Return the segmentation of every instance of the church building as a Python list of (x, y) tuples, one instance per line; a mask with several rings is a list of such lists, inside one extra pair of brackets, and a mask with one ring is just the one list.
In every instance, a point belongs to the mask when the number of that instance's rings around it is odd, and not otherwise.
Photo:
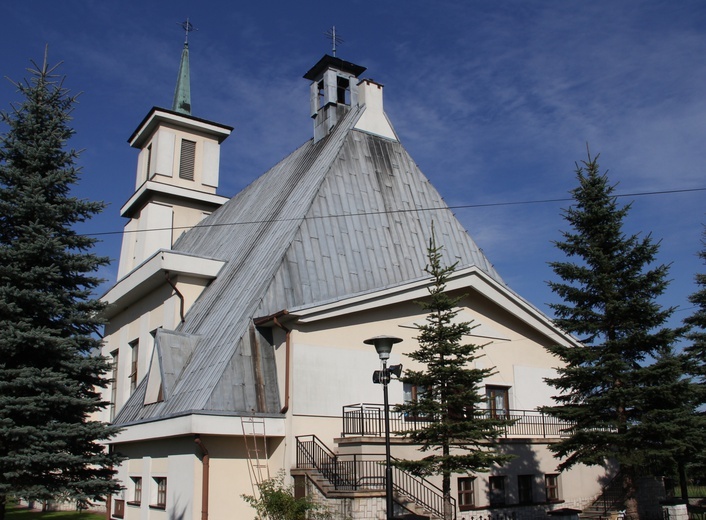
[[(579, 466), (560, 474), (549, 446), (561, 436), (562, 426), (537, 410), (550, 403), (554, 390), (544, 382), (559, 362), (544, 348), (551, 344), (576, 345), (576, 340), (556, 328), (550, 319), (509, 287), (414, 162), (383, 109), (383, 85), (364, 77), (366, 68), (327, 54), (306, 71), (313, 137), (258, 178), (231, 199), (218, 194), (221, 145), (234, 128), (192, 115), (189, 87), (189, 48), (185, 45), (172, 109), (152, 108), (128, 140), (138, 150), (135, 191), (119, 212), (126, 219), (117, 282), (102, 298), (107, 305), (103, 354), (114, 362), (103, 419), (123, 428), (108, 447), (126, 456), (117, 473), (124, 490), (110, 499), (108, 517), (127, 520), (218, 520), (255, 518), (255, 512), (241, 496), (257, 494), (257, 484), (282, 472), (297, 494), (309, 493), (341, 519), (385, 519), (383, 390), (370, 379), (381, 363), (377, 353), (365, 340), (379, 336), (399, 337), (388, 362), (418, 369), (407, 354), (416, 349), (417, 326), (426, 316), (416, 302), (428, 296), (427, 251), (432, 228), (446, 264), (459, 263), (446, 288), (453, 295), (462, 295), (458, 319), (474, 326), (468, 341), (485, 345), (476, 366), (496, 369), (481, 390), (487, 397), (487, 413), (518, 420), (498, 440), (502, 451), (516, 456), (508, 464), (485, 473), (453, 475), (452, 484), (457, 519), (523, 511), (541, 517), (549, 509), (586, 507), (597, 497), (606, 481), (606, 469)], [(395, 514), (439, 519), (443, 508), (438, 479), (421, 479), (395, 469), (394, 481)], [(411, 458), (424, 456), (397, 432), (424, 426), (423, 418), (405, 416), (390, 410), (392, 457)], [(393, 379), (388, 386), (391, 406), (414, 398), (418, 390)]]

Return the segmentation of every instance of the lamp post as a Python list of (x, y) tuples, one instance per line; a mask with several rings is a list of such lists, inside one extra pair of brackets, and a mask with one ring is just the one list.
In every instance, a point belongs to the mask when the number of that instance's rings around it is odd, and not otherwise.
[(385, 449), (386, 463), (385, 483), (386, 487), (386, 516), (387, 520), (393, 520), (393, 490), (392, 473), (390, 449), (390, 428), (389, 419), (388, 386), (390, 379), (390, 373), (387, 364), (393, 345), (402, 341), (400, 338), (389, 336), (377, 336), (363, 341), (364, 343), (374, 346), (382, 363), (379, 380), (383, 386), (384, 404)]

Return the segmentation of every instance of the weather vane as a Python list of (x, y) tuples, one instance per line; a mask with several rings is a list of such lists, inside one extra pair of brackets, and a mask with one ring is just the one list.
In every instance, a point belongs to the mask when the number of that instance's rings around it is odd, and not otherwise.
[(336, 45), (341, 44), (345, 41), (337, 35), (335, 25), (330, 30), (325, 33), (326, 37), (331, 40), (332, 44), (332, 48), (333, 56), (336, 57)]
[(188, 44), (188, 38), (189, 32), (199, 30), (193, 26), (190, 22), (188, 18), (187, 18), (185, 22), (177, 22), (178, 26), (179, 24), (185, 32), (185, 44)]

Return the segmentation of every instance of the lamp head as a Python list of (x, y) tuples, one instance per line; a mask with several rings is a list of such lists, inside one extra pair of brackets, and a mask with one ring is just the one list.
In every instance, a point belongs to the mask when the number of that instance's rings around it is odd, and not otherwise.
[(378, 336), (364, 340), (364, 344), (374, 345), (380, 359), (384, 361), (389, 359), (392, 348), (393, 345), (402, 341), (402, 339), (397, 337), (389, 336)]

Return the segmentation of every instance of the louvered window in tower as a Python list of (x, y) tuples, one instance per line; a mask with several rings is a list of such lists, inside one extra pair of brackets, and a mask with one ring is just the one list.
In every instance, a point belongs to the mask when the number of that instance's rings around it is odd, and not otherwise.
[(181, 148), (179, 172), (179, 176), (181, 179), (194, 180), (195, 150), (196, 146), (195, 142), (183, 139), (181, 142)]

